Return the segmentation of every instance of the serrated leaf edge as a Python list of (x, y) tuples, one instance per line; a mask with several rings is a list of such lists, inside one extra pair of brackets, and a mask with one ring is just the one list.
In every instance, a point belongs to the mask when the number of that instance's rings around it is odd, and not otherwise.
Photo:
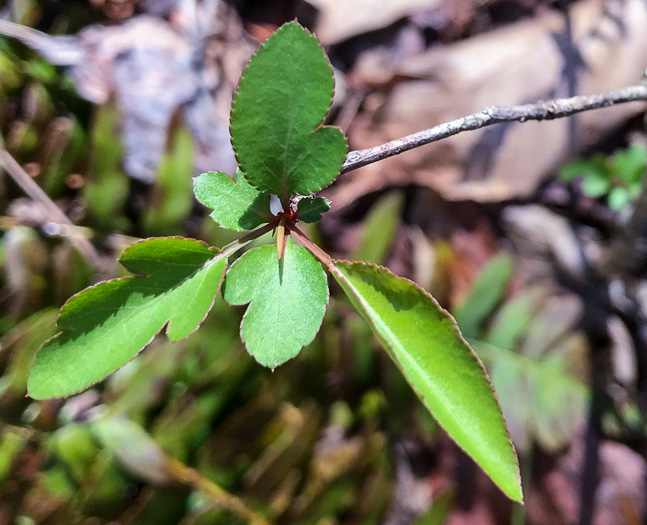
[[(299, 215), (299, 220), (308, 223), (313, 223), (318, 222), (322, 218), (324, 214), (330, 211), (332, 203), (328, 198), (321, 196), (315, 197), (313, 194), (312, 198), (308, 197), (304, 197), (297, 202), (297, 212)], [(322, 199), (327, 207), (320, 212), (317, 208), (316, 214), (317, 212), (320, 218), (315, 221), (306, 221), (300, 217), (307, 212), (300, 212), (299, 209), (301, 202), (309, 200), (313, 202), (320, 199)], [(313, 210), (309, 210), (310, 212)]]
[[(276, 367), (280, 366), (297, 357), (306, 346), (312, 343), (319, 333), (321, 328), (330, 299), (330, 288), (327, 283), (326, 290), (327, 295), (323, 313), (321, 320), (313, 336), (310, 340), (303, 344), (294, 356), (283, 362), (274, 366)], [(242, 330), (243, 324), (248, 312), (250, 303), (256, 298), (252, 298), (249, 302), (242, 304), (233, 304), (226, 302), (232, 306), (244, 306), (245, 310), (239, 326), (239, 336), (244, 345), (247, 352), (258, 364), (266, 368), (274, 369), (271, 365), (267, 365), (259, 361), (255, 355), (250, 352), (247, 346), (247, 342), (243, 339)], [(324, 265), (304, 247), (296, 243), (293, 243), (305, 250), (321, 267), (325, 278), (325, 272)], [(231, 269), (240, 259), (231, 264), (225, 273), (224, 280)], [(262, 248), (264, 246), (260, 246), (252, 249)]]
[[(232, 100), (229, 123), (229, 129), (230, 141), (234, 154), (238, 166), (248, 183), (258, 190), (264, 193), (269, 193), (258, 187), (247, 178), (246, 173), (242, 171), (240, 160), (233, 142), (233, 136), (231, 130), (231, 124), (234, 111), (234, 101), (237, 95), (241, 81), (245, 75), (253, 59), (258, 53), (268, 39), (290, 24), (297, 24), (305, 30), (308, 34), (316, 39), (319, 46), (324, 49), (322, 44), (315, 34), (294, 20), (283, 24), (279, 27), (267, 38), (261, 43), (252, 55), (242, 72), (232, 96)], [(330, 125), (323, 125), (330, 114), (336, 91), (336, 82), (333, 80), (333, 90), (328, 110), (318, 125), (312, 130), (312, 134), (319, 129), (328, 127), (331, 128), (337, 128), (344, 136), (348, 150), (348, 137), (344, 130), (338, 126)], [(310, 193), (316, 193), (331, 185), (337, 178), (340, 175), (343, 164), (343, 162), (338, 174), (327, 184)], [(334, 79), (334, 68), (325, 50), (324, 55), (329, 66)]]
[[(514, 448), (507, 422), (503, 413), (499, 399), (488, 373), (481, 360), (463, 336), (454, 318), (447, 310), (443, 308), (433, 296), (423, 288), (413, 281), (407, 278), (399, 276), (394, 273), (388, 268), (382, 265), (363, 261), (354, 261), (343, 259), (330, 259), (329, 271), (353, 288), (350, 283), (339, 269), (337, 268), (336, 263), (346, 263), (378, 268), (384, 270), (399, 279), (405, 280), (412, 285), (438, 306), (441, 311), (445, 313), (455, 328), (461, 341), (463, 342), (482, 370), (493, 395), (499, 408), (504, 424), (509, 446), (513, 453), (517, 469), (517, 476), (519, 487), (521, 487), (521, 481), (519, 463), (518, 457)], [(374, 330), (378, 338), (393, 359), (397, 364), (398, 368), (402, 371), (402, 366), (390, 344), (381, 337), (374, 324), (371, 320), (365, 319)], [(407, 378), (407, 381), (418, 397), (424, 402), (424, 397)], [(461, 444), (455, 441), (450, 434), (450, 438), (470, 457), (472, 457), (464, 448)], [(356, 296), (361, 303), (366, 307), (366, 303), (361, 296)], [(523, 504), (523, 492), (519, 501)], [(439, 422), (440, 426), (445, 427)]]
[[(169, 317), (161, 327), (131, 358), (122, 365), (105, 376), (84, 387), (79, 390), (63, 396), (59, 396), (51, 398), (32, 398), (35, 399), (52, 399), (67, 398), (82, 392), (106, 379), (106, 378), (122, 368), (140, 354), (159, 334), (163, 333), (166, 335), (170, 320)], [(209, 245), (205, 242), (198, 239), (179, 236), (170, 236), (166, 237), (154, 237), (138, 240), (127, 247), (122, 254), (120, 261), (124, 254), (133, 246), (150, 240), (169, 239), (178, 239), (195, 241), (216, 252), (213, 258), (206, 262), (204, 266), (212, 263), (218, 256), (222, 254), (222, 251)], [(101, 281), (83, 289), (70, 297), (60, 309), (57, 318), (57, 328), (58, 326), (58, 320), (64, 308), (75, 298), (89, 290), (105, 283), (130, 279), (146, 278), (150, 276), (146, 274), (134, 274)], [(204, 315), (193, 331), (186, 336), (180, 339), (174, 340), (174, 342), (181, 341), (193, 335), (201, 326), (213, 307), (216, 298), (222, 286), (227, 269), (227, 264), (220, 277), (218, 285), (211, 302)], [(30, 371), (33, 366), (42, 348), (51, 341), (72, 330), (62, 330), (43, 342), (38, 349), (33, 358), (30, 365)], [(26, 394), (31, 397), (28, 389)]]
[[(209, 215), (212, 220), (222, 228), (241, 232), (254, 230), (254, 228), (249, 229), (241, 228), (234, 229), (223, 225), (214, 218), (215, 209), (199, 200), (196, 195), (196, 198), (205, 208), (213, 210)], [(252, 185), (247, 179), (245, 175), (239, 167), (237, 167), (237, 173), (239, 172), (247, 184), (253, 187), (257, 191), (264, 195), (272, 196), (270, 194), (257, 188), (258, 187)], [(197, 179), (209, 173), (219, 173), (216, 171), (212, 171), (208, 172), (204, 172), (197, 176), (192, 178), (192, 183), (194, 195), (195, 195), (195, 183)], [(273, 217), (270, 211), (270, 215), (266, 215), (259, 213), (256, 214), (265, 220), (265, 223), (269, 223)], [(233, 186), (239, 186), (235, 176), (233, 180), (232, 178), (224, 172), (219, 172), (220, 173), (224, 173), (232, 182)]]
[[(103, 280), (93, 284), (76, 293), (69, 297), (59, 309), (59, 314), (57, 317), (57, 327), (58, 325), (58, 320), (70, 302), (74, 301), (77, 297), (94, 288), (105, 283), (135, 278), (145, 278), (150, 276), (147, 274), (131, 272), (132, 275), (129, 275)], [(210, 250), (215, 250), (214, 258), (223, 252), (219, 248), (211, 246), (203, 240), (193, 238), (189, 238), (181, 236), (158, 236), (138, 240), (132, 243), (124, 249), (118, 260), (120, 264), (125, 254), (134, 246), (140, 244), (153, 240), (167, 240), (174, 239), (194, 241), (201, 244)], [(211, 262), (214, 259), (211, 259), (207, 262)], [(122, 264), (123, 267), (130, 271)]]

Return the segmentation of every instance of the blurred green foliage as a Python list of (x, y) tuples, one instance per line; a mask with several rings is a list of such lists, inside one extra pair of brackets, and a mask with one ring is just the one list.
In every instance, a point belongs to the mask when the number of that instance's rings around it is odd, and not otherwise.
[(193, 141), (189, 128), (182, 126), (171, 131), (167, 150), (161, 160), (157, 170), (157, 177), (152, 189), (150, 202), (144, 214), (143, 227), (145, 235), (171, 235), (180, 234), (184, 231), (183, 222), (188, 217), (193, 205), (193, 188), (192, 181), (194, 161)]
[[(191, 524), (214, 514), (217, 504), (196, 494), (201, 492), (161, 463), (157, 447), (170, 457), (193, 465), (200, 475), (235, 493), (276, 523), (316, 523), (327, 517), (340, 524), (351, 515), (354, 523), (380, 523), (389, 502), (391, 472), (387, 430), (383, 424), (387, 408), (374, 377), (355, 373), (340, 353), (329, 353), (326, 343), (312, 344), (299, 360), (291, 361), (273, 374), (255, 364), (239, 345), (237, 330), (240, 316), (219, 299), (203, 328), (191, 339), (174, 344), (159, 339), (148, 351), (115, 374), (100, 391), (92, 390), (68, 403), (65, 411), (55, 415), (61, 403), (37, 403), (21, 397), (25, 409), (14, 418), (24, 429), (17, 433), (6, 426), (0, 446), (0, 479), (14, 479), (28, 458), (36, 467), (24, 484), (2, 484), (2, 491), (15, 505), (17, 513), (41, 522), (68, 523), (71, 517), (96, 516), (102, 520), (133, 518), (140, 522), (173, 523), (182, 519)], [(19, 340), (18, 332), (38, 333), (43, 339), (48, 332), (34, 331), (44, 320), (39, 313), (6, 336), (16, 342), (11, 349), (10, 370), (35, 350), (34, 340)], [(357, 334), (335, 315), (324, 323), (323, 340), (337, 340), (343, 335), (350, 350), (364, 333)], [(358, 396), (335, 394), (328, 385), (330, 374), (344, 376), (345, 383), (366, 394)], [(113, 420), (110, 431), (100, 429), (102, 418), (88, 424), (82, 421), (91, 414), (82, 409), (84, 402)], [(373, 345), (357, 344), (373, 354)], [(133, 435), (130, 425), (140, 425)]]
[(521, 455), (537, 444), (547, 451), (556, 451), (567, 445), (584, 422), (590, 393), (582, 367), (574, 367), (573, 363), (583, 363), (586, 358), (586, 344), (582, 337), (572, 330), (573, 317), (555, 310), (547, 300), (548, 296), (545, 290), (530, 287), (509, 298), (505, 297), (513, 275), (513, 262), (507, 255), (502, 254), (493, 258), (482, 268), (462, 301), (454, 307), (453, 312), (462, 331), (487, 367), (504, 412), (513, 441)]
[(375, 203), (368, 213), (363, 224), (361, 240), (358, 246), (349, 258), (353, 260), (360, 260), (383, 265), (391, 248), (402, 211), (404, 202), (403, 196), (399, 193), (387, 193)]
[(633, 145), (625, 149), (618, 150), (609, 158), (599, 152), (588, 159), (574, 161), (564, 166), (559, 173), (560, 179), (568, 183), (581, 176), (582, 182), (582, 192), (587, 196), (594, 198), (604, 197), (609, 207), (615, 211), (620, 211), (638, 197), (647, 167), (647, 147)]
[(124, 148), (119, 137), (119, 113), (113, 105), (97, 108), (90, 137), (90, 148), (88, 177), (83, 186), (82, 194), (86, 203), (92, 224), (96, 227), (105, 230), (128, 231), (128, 225), (124, 217), (125, 206), (128, 193), (128, 179), (121, 167), (121, 163), (124, 152)]

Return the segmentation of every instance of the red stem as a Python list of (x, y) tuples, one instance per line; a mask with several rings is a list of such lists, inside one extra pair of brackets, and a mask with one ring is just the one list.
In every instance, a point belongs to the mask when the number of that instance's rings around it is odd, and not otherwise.
[(330, 256), (326, 253), (317, 245), (308, 238), (296, 225), (290, 224), (291, 225), (286, 225), (295, 235), (301, 242), (305, 248), (309, 250), (314, 256), (332, 272), (335, 267)]
[(279, 216), (273, 218), (273, 220), (264, 226), (256, 230), (250, 232), (246, 235), (239, 239), (238, 242), (245, 242), (250, 241), (257, 238), (270, 231), (276, 228), (281, 219)]

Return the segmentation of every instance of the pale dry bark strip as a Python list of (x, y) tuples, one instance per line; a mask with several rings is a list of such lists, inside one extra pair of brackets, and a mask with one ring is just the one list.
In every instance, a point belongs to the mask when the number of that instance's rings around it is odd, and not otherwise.
[(92, 243), (79, 232), (74, 224), (65, 214), (50, 198), (45, 192), (24, 170), (19, 164), (6, 150), (0, 149), (0, 168), (4, 168), (11, 177), (32, 200), (39, 203), (47, 211), (50, 221), (60, 226), (64, 235), (68, 237), (73, 245), (91, 262), (96, 266), (98, 262), (99, 258), (98, 254)]
[(634, 101), (647, 101), (647, 82), (600, 94), (557, 99), (530, 104), (507, 106), (489, 106), (478, 112), (386, 143), (372, 148), (349, 152), (341, 170), (342, 174), (430, 143), (444, 139), (465, 131), (476, 130), (499, 123), (515, 121), (520, 122), (550, 120), (566, 117), (582, 112)]

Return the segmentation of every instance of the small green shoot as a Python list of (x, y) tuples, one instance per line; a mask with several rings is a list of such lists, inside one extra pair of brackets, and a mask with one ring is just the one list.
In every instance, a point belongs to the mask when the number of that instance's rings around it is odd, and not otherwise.
[(610, 208), (617, 212), (622, 210), (637, 198), (640, 193), (642, 183), (647, 167), (647, 148), (639, 146), (631, 146), (625, 149), (618, 150), (609, 159), (601, 154), (597, 154), (588, 159), (575, 161), (567, 164), (560, 171), (559, 175), (561, 180), (565, 182), (570, 182), (582, 177), (582, 191), (586, 196), (594, 198), (605, 197), (607, 203)]

